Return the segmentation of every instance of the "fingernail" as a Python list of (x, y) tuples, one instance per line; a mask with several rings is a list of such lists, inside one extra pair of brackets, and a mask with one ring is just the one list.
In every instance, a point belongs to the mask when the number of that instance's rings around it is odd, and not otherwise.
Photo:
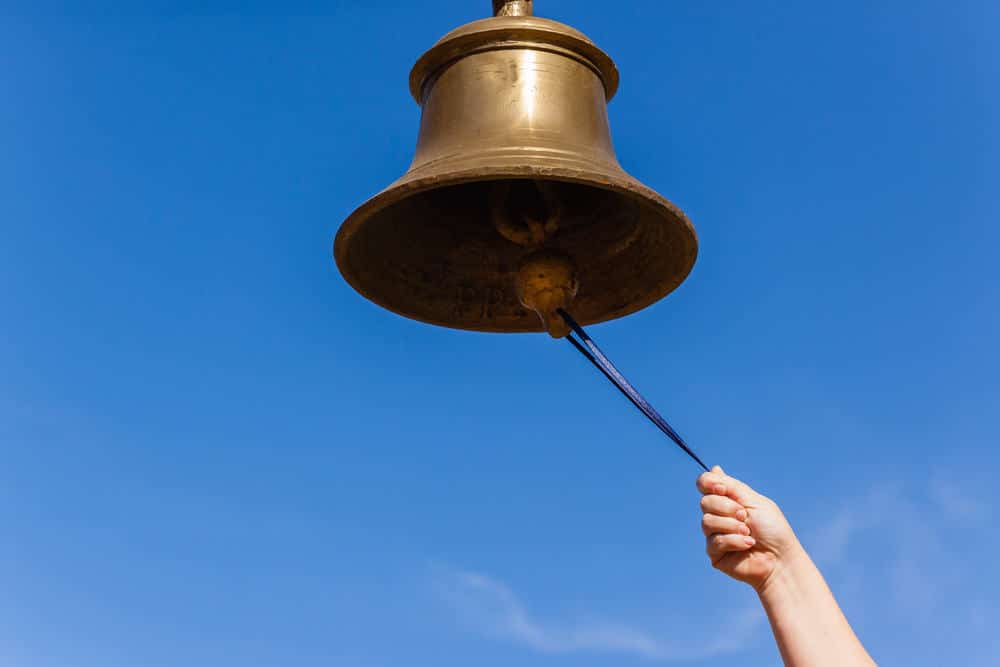
[(755, 543), (755, 539), (752, 537), (748, 536), (744, 538), (745, 543), (749, 546), (753, 546)]
[(712, 470), (715, 471), (722, 471), (722, 469), (720, 466), (716, 465), (717, 466), (714, 466)]
[(741, 533), (748, 536), (750, 534), (750, 530), (748, 526), (745, 524), (741, 524), (740, 529)]
[(743, 509), (739, 509), (736, 514), (737, 518), (741, 521), (746, 521), (748, 515), (746, 511)]

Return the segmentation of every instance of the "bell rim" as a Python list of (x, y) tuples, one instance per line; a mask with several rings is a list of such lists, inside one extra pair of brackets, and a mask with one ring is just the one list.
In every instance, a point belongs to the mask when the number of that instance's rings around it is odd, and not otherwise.
[(647, 298), (630, 303), (624, 308), (599, 317), (579, 317), (583, 325), (599, 324), (631, 315), (658, 302), (676, 290), (690, 275), (696, 263), (700, 244), (694, 225), (683, 211), (669, 200), (622, 170), (620, 177), (607, 173), (582, 173), (574, 168), (514, 166), (479, 167), (465, 171), (454, 171), (445, 176), (438, 174), (409, 179), (406, 175), (360, 205), (344, 220), (335, 236), (332, 251), (333, 258), (342, 277), (361, 296), (384, 309), (403, 317), (424, 323), (457, 330), (491, 333), (544, 333), (540, 322), (523, 328), (516, 327), (464, 326), (402, 310), (371, 293), (350, 269), (346, 260), (352, 237), (364, 222), (383, 210), (409, 197), (439, 188), (470, 183), (503, 179), (520, 180), (542, 179), (584, 185), (609, 191), (629, 197), (645, 205), (652, 205), (661, 211), (667, 224), (678, 224), (690, 250), (686, 255), (687, 262), (667, 280), (659, 282)]

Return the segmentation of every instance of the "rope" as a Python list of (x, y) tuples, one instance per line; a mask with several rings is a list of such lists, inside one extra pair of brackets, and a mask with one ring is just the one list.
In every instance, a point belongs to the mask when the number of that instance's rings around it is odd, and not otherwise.
[(567, 336), (567, 340), (586, 358), (655, 425), (702, 468), (707, 472), (709, 469), (687, 444), (683, 439), (655, 409), (628, 381), (618, 370), (577, 322), (564, 309), (557, 309), (559, 314), (571, 328), (579, 340), (572, 333)]

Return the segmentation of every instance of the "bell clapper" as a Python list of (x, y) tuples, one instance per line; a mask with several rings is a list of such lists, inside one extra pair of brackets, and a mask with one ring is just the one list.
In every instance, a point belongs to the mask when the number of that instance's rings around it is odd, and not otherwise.
[(537, 313), (546, 331), (554, 338), (563, 338), (569, 334), (570, 328), (558, 313), (559, 309), (568, 309), (578, 290), (578, 282), (575, 266), (571, 258), (563, 252), (546, 247), (546, 243), (558, 232), (562, 209), (552, 183), (534, 180), (533, 184), (544, 208), (514, 206), (515, 213), (511, 211), (512, 184), (508, 180), (494, 184), (490, 193), (490, 206), (492, 221), (498, 233), (509, 241), (524, 248), (526, 252), (520, 261), (515, 278), (515, 288), (520, 304)]
[(542, 249), (528, 254), (521, 260), (515, 278), (515, 284), (517, 295), (522, 305), (536, 312), (547, 332), (554, 338), (565, 338), (570, 332), (570, 328), (558, 310), (568, 310), (578, 291), (579, 286), (574, 265), (570, 257), (558, 250)]

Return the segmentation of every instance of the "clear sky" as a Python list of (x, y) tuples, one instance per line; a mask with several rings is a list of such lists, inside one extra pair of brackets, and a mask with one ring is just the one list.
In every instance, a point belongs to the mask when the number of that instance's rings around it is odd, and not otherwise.
[[(331, 258), (332, 236), (353, 208), (406, 170), (420, 117), (405, 85), (411, 63), (446, 30), (489, 13), (489, 1), (59, 3), (8, 1), (0, 27), (0, 664), (21, 667), (468, 666), (774, 665), (778, 657), (751, 592), (711, 570), (703, 554), (694, 467), (566, 345), (541, 335), (504, 336), (450, 331), (402, 319), (363, 300), (342, 281)], [(1000, 404), (1000, 204), (1000, 6), (994, 0), (775, 2), (537, 0), (537, 13), (576, 25), (616, 58), (624, 77), (610, 112), (619, 159), (628, 170), (687, 210), (701, 237), (699, 263), (679, 291), (641, 314), (591, 329), (605, 350), (710, 463), (722, 464), (780, 502), (827, 575), (862, 639), (884, 665), (999, 664), (996, 500)]]

